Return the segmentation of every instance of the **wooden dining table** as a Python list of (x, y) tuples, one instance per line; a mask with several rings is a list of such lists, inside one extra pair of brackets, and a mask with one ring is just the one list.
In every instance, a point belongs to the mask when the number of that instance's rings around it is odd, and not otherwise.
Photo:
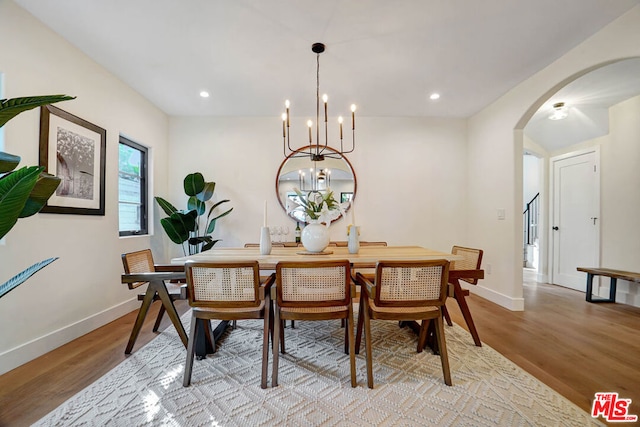
[(347, 247), (328, 247), (323, 253), (309, 253), (302, 247), (273, 247), (268, 255), (261, 255), (259, 248), (216, 248), (198, 254), (172, 259), (171, 264), (183, 264), (187, 261), (205, 262), (210, 261), (240, 261), (257, 260), (261, 270), (275, 270), (276, 264), (282, 261), (314, 261), (341, 260), (348, 259), (353, 269), (374, 268), (379, 260), (423, 260), (446, 259), (450, 261), (462, 259), (461, 256), (417, 246), (364, 246), (359, 248), (358, 253), (353, 254), (349, 252)]
[[(378, 261), (409, 260), (426, 260), (445, 259), (449, 261), (460, 260), (462, 256), (417, 246), (365, 246), (359, 248), (358, 253), (349, 253), (348, 247), (327, 247), (323, 253), (309, 253), (302, 247), (273, 247), (268, 255), (262, 255), (258, 247), (242, 248), (215, 248), (208, 251), (196, 254), (172, 259), (170, 264), (183, 265), (188, 261), (207, 262), (217, 261), (228, 262), (257, 260), (261, 271), (273, 271), (278, 263), (284, 261), (304, 261), (349, 260), (353, 270), (375, 268)], [(202, 333), (198, 335), (196, 346), (196, 356), (201, 359), (212, 351), (212, 343), (208, 342), (204, 328), (199, 328)], [(228, 322), (223, 321), (213, 330), (215, 341), (221, 336), (228, 326)], [(209, 327), (209, 322), (204, 322), (204, 327)]]

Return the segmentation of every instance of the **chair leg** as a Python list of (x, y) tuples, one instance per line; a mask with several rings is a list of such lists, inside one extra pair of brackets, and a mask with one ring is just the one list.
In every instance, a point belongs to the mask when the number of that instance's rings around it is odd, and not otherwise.
[(186, 387), (190, 385), (191, 380), (194, 357), (195, 347), (195, 339), (197, 330), (197, 326), (198, 322), (195, 316), (192, 316), (190, 330), (190, 334), (188, 342), (187, 351), (187, 356), (185, 366), (184, 376), (183, 381), (183, 386)]
[(217, 344), (216, 346), (215, 338), (212, 326), (211, 325), (211, 320), (207, 319), (205, 320), (204, 321), (205, 331), (207, 335), (208, 341), (210, 342), (212, 350), (212, 353), (215, 353), (217, 349)]
[(428, 328), (430, 321), (429, 319), (423, 319), (421, 323), (417, 347), (417, 352), (420, 353), (422, 352), (425, 346), (427, 340), (427, 336)]
[(442, 367), (443, 371), (444, 381), (446, 385), (450, 386), (452, 385), (452, 381), (451, 377), (445, 338), (444, 333), (444, 329), (442, 316), (438, 316), (435, 320), (436, 326), (436, 335), (438, 343), (441, 360)]
[[(368, 298), (363, 298), (366, 306), (363, 310), (360, 311), (364, 313), (364, 328), (365, 340), (366, 360), (367, 380), (367, 384), (369, 388), (373, 389), (372, 359), (371, 331), (370, 322), (369, 310), (368, 303)], [(362, 303), (362, 297), (361, 299), (361, 305)]]
[(280, 341), (280, 351), (283, 355), (284, 354), (286, 353), (285, 348), (285, 327), (286, 321), (280, 319), (280, 331), (279, 335)]
[(165, 311), (164, 305), (161, 305), (159, 311), (154, 325), (152, 330), (153, 332), (157, 332), (158, 330), (164, 314), (166, 310)]
[(455, 298), (458, 304), (471, 334), (473, 338), (475, 345), (481, 347), (482, 345), (477, 331), (473, 320), (462, 289), (458, 280), (456, 278), (454, 285), (454, 292)]
[(354, 324), (354, 320), (353, 309), (352, 305), (350, 305), (348, 314), (349, 318), (345, 325), (348, 335), (349, 350), (350, 360), (351, 382), (352, 387), (357, 387), (356, 370), (355, 356), (354, 333), (353, 328)]
[(279, 353), (278, 349), (281, 333), (281, 326), (283, 326), (281, 322), (279, 310), (276, 307), (275, 311), (274, 328), (275, 328), (273, 336), (273, 346), (272, 353), (273, 351), (272, 372), (272, 387), (278, 386), (278, 375)]
[(293, 320), (291, 320), (291, 328), (294, 329), (295, 329), (295, 321)]
[(363, 313), (364, 303), (363, 301), (365, 297), (364, 295), (364, 291), (361, 292), (359, 307), (359, 311), (357, 324), (356, 331), (355, 350), (356, 354), (359, 354), (361, 343), (362, 332), (364, 317)]
[(263, 330), (263, 342), (262, 361), (261, 388), (265, 389), (267, 388), (267, 384), (269, 349), (269, 336), (271, 331), (271, 327), (270, 308), (271, 304), (268, 295), (265, 299), (264, 317)]
[(156, 292), (149, 284), (144, 297), (135, 322), (127, 345), (125, 350), (125, 354), (130, 354), (141, 329), (145, 318), (151, 304), (155, 296)]
[(451, 318), (448, 312), (448, 310), (446, 306), (443, 306), (442, 308), (444, 317), (448, 326), (453, 326)]

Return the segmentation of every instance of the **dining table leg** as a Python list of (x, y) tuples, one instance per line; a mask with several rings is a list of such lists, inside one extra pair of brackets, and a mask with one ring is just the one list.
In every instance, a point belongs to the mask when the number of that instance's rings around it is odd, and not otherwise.
[[(207, 354), (211, 354), (215, 352), (215, 343), (210, 341), (209, 336), (210, 336), (209, 332), (211, 328), (211, 322), (207, 319), (196, 319), (197, 322), (202, 322), (201, 327), (197, 328), (195, 347), (195, 354), (197, 359), (200, 360), (205, 359)], [(213, 336), (216, 343), (219, 339), (231, 323), (230, 321), (222, 320), (213, 331)]]

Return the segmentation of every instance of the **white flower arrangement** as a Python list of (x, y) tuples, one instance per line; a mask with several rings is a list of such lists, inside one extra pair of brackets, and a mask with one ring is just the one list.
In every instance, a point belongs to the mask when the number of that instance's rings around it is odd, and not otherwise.
[(297, 188), (293, 188), (298, 197), (298, 202), (288, 199), (286, 209), (288, 214), (296, 210), (304, 212), (307, 218), (307, 222), (314, 223), (325, 223), (328, 228), (332, 221), (340, 217), (340, 215), (345, 215), (345, 211), (349, 206), (351, 202), (338, 203), (333, 196), (332, 190), (328, 187), (325, 192), (311, 191), (304, 194)]

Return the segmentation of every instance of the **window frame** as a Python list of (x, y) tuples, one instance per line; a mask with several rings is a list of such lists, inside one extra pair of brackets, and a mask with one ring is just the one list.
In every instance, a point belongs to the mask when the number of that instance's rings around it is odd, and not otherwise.
[[(149, 235), (149, 198), (148, 200), (149, 188), (148, 174), (149, 168), (149, 148), (138, 143), (120, 134), (119, 141), (119, 145), (125, 145), (140, 152), (141, 154), (141, 164), (140, 179), (141, 195), (140, 199), (141, 219), (141, 230), (126, 230), (124, 231), (120, 229), (120, 204), (122, 203), (120, 199), (120, 175), (122, 172), (118, 166), (118, 224), (120, 237), (131, 236)], [(120, 165), (120, 158), (118, 158), (118, 165)], [(120, 156), (120, 150), (117, 155)]]

